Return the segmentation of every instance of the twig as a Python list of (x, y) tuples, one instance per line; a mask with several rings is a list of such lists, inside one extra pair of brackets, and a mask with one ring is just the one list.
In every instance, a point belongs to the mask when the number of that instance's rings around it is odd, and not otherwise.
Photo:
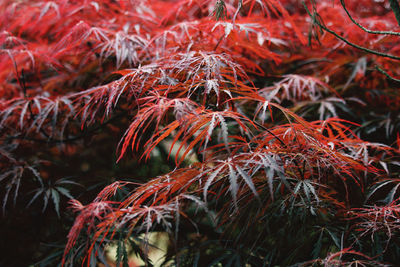
[[(315, 23), (322, 29), (333, 35), (347, 44), (353, 47), (361, 50), (365, 52), (383, 57), (390, 58), (396, 60), (400, 60), (400, 57), (389, 54), (384, 53), (377, 51), (364, 47), (361, 46), (351, 42), (345, 38), (341, 36), (334, 31), (328, 28), (319, 21), (315, 19)], [(306, 11), (310, 17), (314, 17), (313, 16), (304, 1), (302, 3), (305, 8)]]
[(391, 80), (395, 81), (396, 82), (400, 82), (400, 79), (395, 78), (393, 77), (385, 71), (378, 66), (375, 66), (376, 69), (387, 77)]
[(400, 36), (400, 32), (386, 31), (382, 31), (370, 30), (364, 27), (356, 21), (354, 19), (351, 15), (347, 8), (346, 8), (344, 0), (340, 0), (342, 6), (346, 13), (353, 23), (363, 30), (368, 33), (375, 34), (392, 35), (396, 36)]
[(47, 140), (29, 137), (17, 135), (18, 136), (13, 136), (5, 137), (5, 139), (18, 139), (31, 141), (41, 143), (60, 143), (71, 142), (76, 141), (88, 135), (93, 133), (119, 118), (123, 117), (127, 114), (122, 113), (118, 114), (99, 125), (88, 130), (78, 135), (70, 137), (71, 138), (66, 138), (58, 139), (50, 136), (49, 135)]

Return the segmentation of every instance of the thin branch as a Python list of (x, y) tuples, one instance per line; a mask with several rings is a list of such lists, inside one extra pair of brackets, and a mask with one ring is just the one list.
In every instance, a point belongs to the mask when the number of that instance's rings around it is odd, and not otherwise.
[(47, 133), (44, 129), (39, 126), (37, 121), (35, 121), (36, 115), (33, 113), (30, 100), (28, 98), (26, 85), (26, 81), (23, 67), (21, 70), (21, 76), (19, 79), (19, 75), (16, 63), (15, 66), (17, 74), (17, 79), (24, 94), (24, 98), (28, 101), (28, 108), (30, 116), (30, 117), (38, 127), (39, 132), (43, 134), (46, 138), (50, 139), (51, 137), (51, 135)]
[(5, 139), (11, 140), (13, 139), (26, 140), (41, 143), (56, 143), (54, 144), (61, 143), (72, 142), (76, 141), (96, 132), (97, 131), (101, 129), (105, 126), (120, 118), (125, 116), (126, 114), (124, 113), (120, 113), (122, 114), (118, 114), (104, 122), (78, 135), (67, 138), (63, 139), (65, 138), (60, 139), (49, 136), (47, 140), (29, 137), (20, 135), (12, 136), (5, 137)]
[[(384, 53), (377, 51), (364, 47), (361, 46), (351, 42), (345, 38), (341, 36), (334, 31), (328, 28), (319, 21), (315, 19), (315, 23), (321, 28), (347, 44), (353, 47), (361, 50), (368, 53), (383, 57), (390, 58), (396, 60), (400, 60), (400, 57), (389, 54)], [(310, 17), (314, 17), (313, 16), (304, 1), (302, 3), (306, 10), (306, 11)]]
[(222, 35), (218, 41), (214, 48), (214, 51), (216, 51), (216, 50), (220, 44), (221, 42), (224, 38), (225, 34), (222, 34)]
[[(271, 131), (267, 128), (261, 124), (255, 121), (253, 121), (254, 124), (262, 129), (266, 131), (273, 136), (283, 145), (286, 150), (288, 147), (284, 141)], [(301, 169), (299, 164), (296, 159), (297, 158), (293, 158), (293, 161), (296, 166), (297, 169), (302, 178), (304, 179), (304, 167), (303, 165), (303, 170)], [(305, 164), (305, 161), (304, 162)]]
[(242, 0), (239, 0), (238, 8), (237, 9), (233, 17), (232, 22), (234, 26), (238, 13), (239, 15), (240, 10), (242, 7)]
[[(235, 23), (238, 13), (239, 15), (240, 9), (241, 9), (243, 4), (242, 1), (243, 0), (239, 0), (238, 8), (237, 9), (234, 15), (232, 20), (232, 24), (235, 25)], [(216, 50), (225, 36), (225, 34), (223, 34), (218, 41), (214, 48), (214, 50)], [(217, 19), (218, 21), (218, 16)]]
[(287, 146), (285, 142), (275, 134), (267, 128), (261, 124), (253, 120), (252, 122), (257, 126), (266, 131), (273, 136), (286, 148), (287, 148)]
[(340, 0), (341, 3), (343, 8), (352, 22), (364, 31), (368, 33), (375, 34), (392, 35), (396, 36), (400, 36), (400, 32), (386, 31), (382, 31), (370, 30), (364, 27), (356, 21), (354, 19), (349, 12), (345, 5), (345, 1), (344, 0)]
[(378, 66), (374, 67), (380, 72), (390, 79), (391, 80), (396, 82), (400, 82), (400, 79), (395, 78), (393, 77), (385, 71)]

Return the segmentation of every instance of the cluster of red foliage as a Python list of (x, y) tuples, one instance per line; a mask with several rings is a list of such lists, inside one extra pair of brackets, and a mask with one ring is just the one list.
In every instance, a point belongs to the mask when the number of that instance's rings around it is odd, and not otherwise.
[[(396, 0), (387, 4), (372, 0), (347, 1), (247, 0), (170, 0), (112, 0), (12, 1), (1, 2), (0, 35), (0, 178), (4, 218), (13, 208), (43, 200), (42, 212), (59, 216), (70, 229), (64, 252), (56, 251), (53, 257), (38, 256), (34, 259), (50, 265), (57, 261), (69, 266), (80, 263), (95, 267), (98, 261), (106, 264), (110, 245), (117, 245), (116, 265), (128, 266), (129, 253), (137, 253), (148, 266), (152, 264), (148, 256), (150, 232), (167, 232), (170, 240), (164, 263), (192, 266), (223, 265), (289, 265), (293, 264), (334, 266), (358, 264), (375, 265), (396, 262), (399, 241), (399, 156), (400, 98), (398, 82), (399, 41)], [(128, 167), (121, 182), (107, 182), (104, 189), (94, 187), (87, 165), (98, 166), (103, 176), (121, 178), (113, 163)], [(134, 171), (149, 163), (150, 169), (161, 162), (169, 166), (171, 171), (159, 171), (160, 176), (136, 183)], [(97, 197), (86, 206), (75, 200), (70, 203), (78, 214), (72, 227), (68, 223), (67, 198), (87, 201), (99, 191)], [(53, 203), (55, 213), (48, 213), (48, 202)], [(81, 154), (88, 163), (83, 166), (79, 160)], [(78, 189), (79, 183), (90, 189)], [(133, 179), (125, 178), (128, 172)]]

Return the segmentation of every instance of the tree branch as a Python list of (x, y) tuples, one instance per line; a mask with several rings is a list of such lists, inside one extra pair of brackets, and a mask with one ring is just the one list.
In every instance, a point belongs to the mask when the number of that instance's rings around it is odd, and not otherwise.
[[(314, 20), (317, 25), (322, 29), (333, 35), (347, 44), (353, 47), (368, 53), (387, 58), (390, 58), (396, 60), (400, 60), (400, 57), (389, 54), (388, 54), (370, 49), (356, 44), (351, 42), (345, 38), (341, 36), (334, 31), (328, 28), (319, 21), (318, 20)], [(302, 3), (305, 8), (306, 11), (310, 17), (314, 17), (310, 11), (304, 1)]]
[(390, 80), (398, 82), (400, 82), (400, 79), (399, 79), (393, 77), (385, 71), (378, 66), (374, 67), (380, 72), (390, 79)]
[(345, 11), (352, 22), (364, 31), (368, 33), (375, 34), (392, 35), (396, 36), (400, 36), (400, 32), (386, 31), (382, 31), (370, 30), (364, 27), (356, 21), (354, 19), (351, 15), (347, 8), (346, 8), (344, 0), (340, 0), (342, 6)]

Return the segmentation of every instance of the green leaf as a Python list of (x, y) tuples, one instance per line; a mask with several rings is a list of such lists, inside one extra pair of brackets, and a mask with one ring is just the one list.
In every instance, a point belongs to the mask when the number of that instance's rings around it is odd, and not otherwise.
[(49, 189), (51, 190), (51, 194), (52, 198), (58, 217), (60, 217), (59, 208), (60, 199), (60, 195), (59, 195), (58, 191), (53, 188)]
[(35, 194), (27, 205), (28, 208), (37, 198), (37, 197), (45, 192), (44, 188), (40, 188), (35, 190), (36, 192)]
[(215, 5), (214, 12), (213, 12), (215, 16), (216, 20), (222, 19), (226, 18), (227, 14), (225, 3), (223, 0), (217, 0)]
[(117, 243), (116, 258), (116, 267), (119, 267), (122, 259), (123, 257), (124, 243), (122, 239), (122, 235), (120, 233), (119, 239)]
[(63, 195), (69, 198), (69, 199), (73, 199), (74, 198), (70, 193), (68, 189), (61, 187), (57, 186), (59, 187), (55, 187), (55, 189), (61, 193)]
[(48, 204), (48, 201), (50, 197), (51, 192), (50, 190), (46, 190), (45, 193), (44, 197), (43, 200), (44, 198), (44, 203), (43, 207), (42, 212), (44, 212)]
[(391, 8), (395, 15), (397, 21), (400, 27), (400, 7), (398, 1), (399, 0), (389, 0), (389, 1)]

